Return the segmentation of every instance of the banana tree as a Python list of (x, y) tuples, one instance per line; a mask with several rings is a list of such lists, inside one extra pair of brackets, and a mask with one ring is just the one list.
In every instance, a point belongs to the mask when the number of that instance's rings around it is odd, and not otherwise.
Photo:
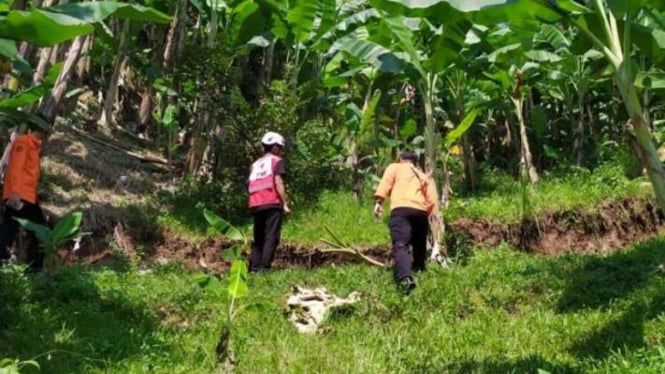
[[(408, 18), (379, 12), (380, 21), (356, 29), (347, 35), (340, 38), (331, 47), (332, 51), (341, 50), (373, 66), (380, 71), (387, 73), (400, 73), (405, 75), (416, 89), (416, 93), (421, 99), (424, 122), (425, 160), (425, 170), (430, 176), (430, 182), (436, 185), (437, 177), (437, 156), (439, 152), (439, 130), (436, 125), (434, 113), (438, 101), (441, 73), (456, 57), (472, 24), (463, 20), (445, 27), (435, 25), (422, 18)], [(443, 232), (443, 221), (441, 213), (438, 209), (437, 214), (431, 219), (433, 252), (438, 254)]]
[(168, 16), (153, 9), (137, 5), (118, 2), (92, 2), (67, 4), (40, 9), (33, 9), (24, 11), (10, 10), (11, 0), (1, 0), (0, 5), (0, 55), (6, 59), (19, 62), (20, 58), (16, 52), (16, 41), (25, 41), (32, 44), (45, 47), (57, 44), (69, 39), (77, 38), (70, 48), (69, 55), (51, 92), (43, 103), (42, 112), (48, 118), (54, 118), (57, 105), (64, 94), (78, 55), (85, 40), (84, 36), (95, 31), (94, 25), (111, 16), (116, 16), (130, 20), (163, 23), (169, 20)]
[[(589, 115), (585, 115), (589, 93), (594, 86), (606, 80), (605, 75), (607, 64), (602, 53), (595, 49), (590, 49), (578, 54), (572, 48), (572, 43), (561, 28), (554, 25), (545, 24), (535, 37), (534, 42), (538, 47), (548, 50), (561, 57), (561, 61), (556, 64), (547, 74), (547, 80), (543, 80), (537, 84), (540, 90), (548, 93), (551, 97), (563, 102), (565, 107), (568, 108), (569, 118), (574, 135), (573, 148), (575, 152), (575, 161), (578, 166), (582, 166), (584, 161), (585, 127), (586, 120), (590, 119)], [(574, 107), (577, 112), (577, 117), (574, 113)]]
[(631, 1), (607, 0), (590, 0), (582, 2), (586, 7), (578, 6), (574, 9), (567, 9), (554, 2), (547, 3), (549, 7), (560, 15), (562, 19), (579, 30), (580, 37), (588, 41), (603, 54), (614, 70), (614, 81), (617, 86), (629, 116), (629, 124), (632, 128), (639, 156), (651, 181), (656, 196), (661, 207), (665, 209), (665, 169), (658, 155), (656, 146), (640, 93), (640, 88), (657, 88), (663, 84), (663, 74), (641, 71), (633, 56), (645, 56), (654, 64), (662, 62), (665, 57), (665, 18), (663, 14), (664, 2), (658, 1), (635, 0)]
[(487, 41), (491, 52), (485, 57), (492, 66), (483, 74), (496, 83), (503, 95), (509, 99), (519, 126), (520, 150), (520, 164), (524, 169), (531, 183), (536, 183), (539, 178), (534, 162), (528, 134), (527, 123), (525, 116), (525, 99), (531, 92), (533, 86), (543, 75), (541, 64), (560, 61), (560, 57), (550, 52), (543, 50), (532, 49), (532, 37), (521, 30), (514, 30), (506, 26), (502, 26), (490, 34)]

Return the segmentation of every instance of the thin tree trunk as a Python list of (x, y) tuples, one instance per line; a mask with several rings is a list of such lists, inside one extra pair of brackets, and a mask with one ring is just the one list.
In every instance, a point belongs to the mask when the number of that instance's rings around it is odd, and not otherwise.
[[(57, 46), (53, 47), (44, 47), (39, 50), (39, 58), (38, 63), (33, 76), (33, 85), (38, 85), (43, 81), (49, 66), (49, 61), (53, 48), (57, 48)], [(57, 0), (44, 0), (41, 7), (49, 7), (55, 4)]]
[(175, 62), (179, 53), (179, 49), (181, 49), (182, 42), (184, 38), (183, 32), (187, 15), (187, 0), (179, 0), (178, 6), (167, 35), (166, 45), (164, 51), (163, 66), (166, 71), (170, 71)]
[(583, 165), (584, 157), (584, 138), (585, 134), (584, 129), (584, 109), (585, 111), (584, 102), (584, 93), (580, 91), (578, 94), (578, 103), (579, 115), (577, 121), (576, 137), (574, 145), (574, 148), (576, 152), (576, 165), (580, 167)]
[(114, 116), (114, 108), (117, 104), (117, 94), (120, 75), (125, 62), (128, 43), (128, 36), (130, 24), (130, 20), (125, 20), (120, 31), (120, 38), (113, 70), (105, 97), (99, 124), (102, 127), (106, 127), (117, 122)]
[(186, 158), (186, 172), (192, 176), (199, 165), (198, 148), (199, 140), (205, 124), (207, 124), (209, 119), (208, 100), (208, 93), (207, 88), (205, 88), (201, 95), (197, 107), (197, 113), (198, 113), (195, 126), (189, 142), (189, 149)]
[(264, 65), (263, 78), (263, 82), (269, 86), (271, 82), (274, 60), (275, 45), (275, 41), (272, 41), (269, 47), (265, 51)]
[(39, 50), (39, 60), (35, 72), (33, 76), (33, 85), (37, 85), (44, 81), (45, 76), (49, 66), (49, 62), (50, 58), (53, 48), (49, 47), (46, 47)]
[[(152, 81), (146, 79), (146, 85), (143, 92), (139, 109), (139, 127), (136, 129), (138, 133), (148, 133), (148, 129), (152, 119), (153, 105), (154, 90)], [(151, 39), (156, 45), (159, 40), (159, 46), (155, 48), (152, 58), (152, 65), (156, 67), (162, 67), (163, 63), (164, 49), (166, 45), (164, 41), (165, 28), (155, 26), (155, 31), (151, 33), (152, 35)]]
[(217, 9), (217, 5), (219, 4), (219, 0), (212, 0), (213, 6), (211, 6), (211, 16), (210, 21), (208, 25), (208, 39), (206, 44), (207, 48), (212, 49), (215, 47), (218, 27), (219, 23), (219, 12)]
[(598, 125), (598, 123), (595, 119), (592, 104), (587, 101), (586, 108), (587, 116), (589, 123), (589, 128), (592, 134), (591, 135), (595, 146), (600, 141), (601, 137), (601, 133), (602, 131)]
[[(363, 135), (360, 131), (364, 130), (359, 128), (357, 132), (352, 132), (349, 137), (349, 150), (350, 154), (349, 159), (349, 163), (352, 168), (353, 174), (353, 192), (359, 202), (362, 198), (363, 186), (360, 170), (360, 160), (358, 140)], [(365, 94), (362, 110), (362, 117), (368, 109), (372, 97), (373, 83), (371, 80)]]
[(539, 177), (533, 162), (526, 129), (526, 126), (523, 115), (523, 98), (513, 98), (510, 99), (513, 102), (516, 114), (518, 119), (520, 131), (521, 155), (521, 162), (527, 170), (530, 183), (534, 184), (538, 182)]
[(476, 176), (476, 172), (475, 168), (476, 164), (474, 151), (473, 144), (471, 143), (469, 134), (465, 133), (462, 137), (463, 157), (463, 161), (465, 177), (465, 183), (467, 191), (472, 192), (476, 190), (477, 185)]
[(154, 92), (151, 82), (148, 82), (142, 96), (141, 102), (139, 110), (139, 126), (136, 132), (142, 133), (147, 131), (148, 125), (152, 117), (152, 110), (153, 104), (152, 99)]
[[(435, 191), (437, 191), (437, 169), (438, 135), (434, 118), (434, 91), (439, 77), (433, 73), (429, 73), (426, 78), (421, 91), (425, 120), (425, 171), (428, 176), (428, 182), (433, 186)], [(428, 245), (431, 250), (431, 254), (430, 259), (441, 264), (446, 264), (448, 260), (445, 247), (441, 246), (445, 229), (443, 216), (437, 201), (433, 213), (429, 218), (429, 225), (430, 231), (428, 237)]]
[(79, 82), (83, 82), (87, 77), (89, 75), (91, 62), (90, 52), (93, 48), (95, 37), (94, 39), (94, 35), (90, 35), (86, 40), (82, 48), (81, 57), (77, 63), (76, 72), (76, 77)]
[(74, 41), (70, 47), (64, 64), (52, 91), (45, 99), (42, 104), (40, 111), (48, 120), (53, 121), (56, 115), (57, 109), (67, 89), (68, 84), (84, 43), (86, 36), (79, 36)]

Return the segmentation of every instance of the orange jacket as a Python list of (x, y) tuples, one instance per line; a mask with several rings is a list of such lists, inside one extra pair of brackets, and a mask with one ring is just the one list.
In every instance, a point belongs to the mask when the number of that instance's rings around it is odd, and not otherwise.
[(12, 145), (9, 162), (6, 173), (3, 191), (3, 200), (7, 199), (14, 193), (18, 194), (22, 200), (34, 204), (37, 202), (37, 186), (40, 174), (40, 163), (41, 141), (31, 134), (21, 136), (17, 137)]
[(411, 208), (425, 211), (430, 215), (433, 213), (436, 205), (437, 195), (435, 186), (423, 172), (416, 168), (410, 162), (402, 162), (390, 164), (385, 171), (374, 197), (385, 199), (390, 196), (391, 204), (391, 210), (402, 207)]

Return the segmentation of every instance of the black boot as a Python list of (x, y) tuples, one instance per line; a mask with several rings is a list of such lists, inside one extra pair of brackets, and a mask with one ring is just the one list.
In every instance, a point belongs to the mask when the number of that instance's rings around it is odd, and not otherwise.
[(404, 293), (408, 295), (409, 294), (416, 288), (416, 284), (411, 276), (407, 276), (399, 281), (399, 285), (401, 289)]

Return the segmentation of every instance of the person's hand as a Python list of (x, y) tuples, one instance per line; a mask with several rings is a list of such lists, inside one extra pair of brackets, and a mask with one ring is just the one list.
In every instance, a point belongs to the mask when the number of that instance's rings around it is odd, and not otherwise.
[(285, 202), (283, 206), (284, 212), (287, 216), (288, 215), (291, 213), (291, 210), (288, 204), (286, 203)]
[(20, 195), (18, 194), (19, 193), (13, 192), (8, 199), (7, 204), (9, 206), (16, 210), (20, 210), (22, 204), (21, 203)]
[(382, 204), (378, 202), (376, 202), (374, 208), (374, 214), (376, 218), (381, 218), (383, 214), (383, 211)]

